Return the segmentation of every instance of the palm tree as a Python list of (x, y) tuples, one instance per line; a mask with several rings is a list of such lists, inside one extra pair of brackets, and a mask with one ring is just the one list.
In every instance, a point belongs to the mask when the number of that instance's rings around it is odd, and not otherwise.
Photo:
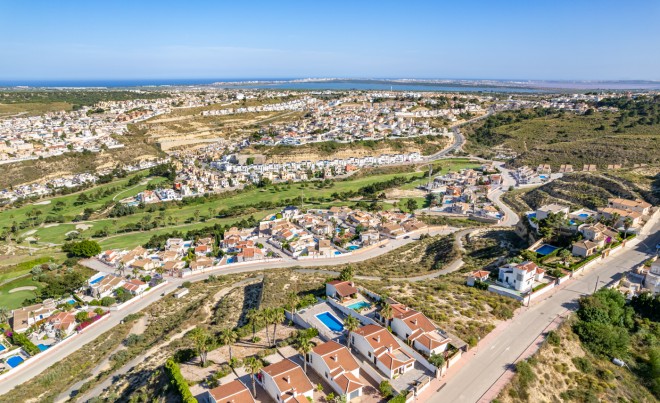
[(300, 297), (294, 292), (292, 292), (287, 295), (287, 303), (291, 310), (293, 316), (295, 316), (297, 308), (297, 306), (300, 301)]
[(200, 327), (196, 327), (189, 333), (189, 337), (193, 340), (197, 354), (200, 356), (200, 363), (202, 367), (206, 367), (208, 349), (209, 345), (210, 337), (206, 329)]
[(273, 314), (273, 310), (270, 308), (265, 308), (261, 313), (262, 322), (265, 326), (267, 341), (268, 345), (271, 346), (269, 328), (269, 326), (272, 322)]
[(360, 327), (360, 323), (358, 319), (355, 317), (351, 315), (349, 315), (344, 321), (344, 326), (347, 331), (347, 340), (348, 340), (347, 344), (350, 350), (351, 344), (351, 333), (355, 331)]
[(613, 227), (615, 227), (621, 216), (620, 215), (620, 214), (615, 212), (615, 213), (612, 214), (610, 218), (612, 228)]
[(232, 345), (236, 342), (238, 338), (237, 333), (233, 329), (229, 328), (225, 328), (220, 332), (219, 339), (222, 344), (229, 346), (229, 359), (231, 363), (233, 356), (233, 352)]
[(255, 377), (263, 367), (263, 362), (257, 357), (252, 356), (245, 359), (244, 364), (244, 370), (251, 375), (253, 394), (255, 398), (257, 397), (256, 388)]
[(139, 273), (139, 269), (136, 267), (135, 266), (132, 270), (132, 274), (136, 279)]
[(8, 319), (10, 314), (10, 310), (6, 307), (4, 306), (0, 306), (0, 323), (4, 323), (7, 322)]
[(286, 319), (284, 311), (282, 308), (277, 308), (273, 310), (273, 322), (274, 326), (273, 337), (272, 341), (274, 345), (276, 341), (276, 334), (277, 324), (282, 322)]
[(303, 358), (304, 368), (305, 374), (307, 371), (307, 354), (311, 351), (313, 347), (311, 342), (309, 339), (305, 338), (300, 338), (298, 341), (297, 351), (301, 354)]
[(261, 317), (260, 312), (256, 309), (253, 308), (248, 311), (246, 316), (250, 323), (252, 327), (252, 339), (254, 340), (256, 337), (256, 326), (259, 321), (260, 323)]
[(382, 307), (380, 311), (381, 318), (382, 317), (383, 317), (385, 325), (389, 325), (389, 320), (392, 319), (393, 311), (391, 306), (389, 303), (385, 302)]
[(629, 228), (632, 226), (632, 220), (630, 217), (626, 217), (623, 222), (624, 231), (624, 240), (627, 239), (627, 236)]

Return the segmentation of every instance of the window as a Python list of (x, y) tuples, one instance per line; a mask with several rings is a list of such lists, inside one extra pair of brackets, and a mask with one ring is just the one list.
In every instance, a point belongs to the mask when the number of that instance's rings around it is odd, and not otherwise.
[(368, 352), (368, 357), (371, 358), (371, 352)]

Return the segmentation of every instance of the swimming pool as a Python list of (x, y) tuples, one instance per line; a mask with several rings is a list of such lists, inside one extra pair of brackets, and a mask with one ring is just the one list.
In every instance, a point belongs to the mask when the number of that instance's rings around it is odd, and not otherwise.
[(42, 352), (46, 350), (50, 347), (49, 345), (45, 345), (41, 343), (36, 346), (38, 347), (41, 352), (42, 350)]
[(0, 351), (2, 351), (6, 350), (6, 347), (4, 345), (0, 344)]
[(544, 244), (534, 251), (538, 253), (539, 254), (544, 256), (548, 255), (553, 252), (557, 249), (559, 249), (559, 248), (548, 244)]
[(334, 255), (339, 255), (342, 253), (340, 251), (336, 251), (335, 250)]
[(590, 215), (587, 213), (582, 213), (578, 214), (578, 218), (579, 217), (584, 219), (589, 218)]
[(7, 359), (6, 362), (11, 368), (14, 368), (23, 362), (24, 360), (21, 356), (15, 355), (17, 356), (13, 356)]
[(353, 251), (359, 249), (359, 246), (353, 245), (351, 245), (347, 247), (348, 250)]
[(358, 302), (347, 306), (349, 309), (358, 310), (371, 307), (371, 304), (365, 301), (360, 301)]
[(320, 321), (329, 329), (336, 332), (342, 332), (344, 329), (342, 322), (329, 312), (326, 312), (316, 315), (317, 319)]
[(72, 298), (66, 301), (67, 304), (74, 305), (76, 302), (76, 300)]
[(90, 280), (90, 285), (95, 284), (96, 284), (102, 280), (105, 276), (101, 276), (97, 278), (91, 281)]

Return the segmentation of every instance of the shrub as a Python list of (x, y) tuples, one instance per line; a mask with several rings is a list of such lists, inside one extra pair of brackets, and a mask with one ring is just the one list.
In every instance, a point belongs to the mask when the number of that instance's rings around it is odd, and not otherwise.
[(429, 358), (429, 362), (433, 365), (438, 368), (441, 368), (445, 362), (443, 355), (433, 353)]
[(174, 386), (181, 396), (183, 403), (197, 403), (197, 401), (194, 397), (191, 392), (188, 384), (185, 380), (182, 375), (179, 367), (177, 363), (172, 359), (168, 359), (165, 365), (165, 369), (167, 374), (170, 379), (170, 383)]
[(536, 378), (531, 366), (527, 361), (519, 361), (515, 366), (516, 372), (518, 376), (518, 381), (521, 389), (526, 390), (530, 383), (534, 381)]
[(38, 347), (31, 342), (25, 334), (21, 333), (14, 332), (11, 336), (12, 342), (14, 344), (22, 347), (24, 351), (26, 351), (29, 355), (33, 356), (41, 352)]
[(182, 349), (178, 350), (174, 353), (173, 360), (178, 363), (181, 363), (186, 362), (196, 357), (196, 353), (194, 349), (190, 348), (185, 348), (187, 349)]
[(382, 381), (379, 385), (379, 389), (380, 393), (383, 398), (387, 398), (391, 397), (394, 393), (394, 389), (393, 388), (389, 382), (385, 380), (386, 381)]
[(594, 369), (593, 366), (589, 360), (584, 357), (573, 357), (572, 361), (576, 368), (580, 371), (587, 374), (593, 373)]
[(548, 343), (554, 346), (559, 346), (561, 341), (561, 339), (559, 335), (556, 331), (549, 331), (547, 335), (546, 339)]
[(115, 303), (115, 299), (112, 297), (107, 296), (103, 298), (102, 298), (101, 302), (100, 302), (102, 306), (108, 307), (114, 304)]
[(100, 254), (102, 249), (99, 244), (95, 241), (88, 240), (84, 240), (79, 242), (70, 242), (66, 243), (62, 246), (62, 250), (67, 253), (71, 257), (83, 257), (87, 258)]
[(183, 282), (181, 286), (184, 288), (189, 288), (191, 286), (191, 282), (190, 281), (187, 281)]
[(124, 341), (124, 345), (128, 347), (138, 344), (142, 339), (142, 336), (134, 334), (130, 334)]

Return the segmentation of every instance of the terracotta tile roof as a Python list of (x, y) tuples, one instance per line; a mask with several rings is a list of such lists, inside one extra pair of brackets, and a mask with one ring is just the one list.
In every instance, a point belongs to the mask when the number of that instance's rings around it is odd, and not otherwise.
[(254, 403), (254, 400), (249, 390), (244, 384), (237, 380), (236, 380), (209, 390), (209, 393), (217, 403)]
[[(313, 390), (313, 386), (303, 371), (301, 367), (289, 360), (285, 359), (277, 363), (268, 366), (262, 369), (262, 372), (273, 378), (279, 390), (282, 395), (286, 392), (294, 389), (299, 395)], [(287, 400), (283, 396), (283, 400)]]
[(333, 285), (336, 289), (340, 296), (345, 297), (358, 293), (358, 289), (349, 281), (334, 280), (327, 283)]
[(339, 368), (342, 368), (346, 371), (352, 371), (359, 368), (359, 365), (353, 356), (346, 347), (334, 341), (330, 341), (325, 343), (320, 344), (313, 348), (314, 352), (322, 357), (327, 366), (332, 370)]

